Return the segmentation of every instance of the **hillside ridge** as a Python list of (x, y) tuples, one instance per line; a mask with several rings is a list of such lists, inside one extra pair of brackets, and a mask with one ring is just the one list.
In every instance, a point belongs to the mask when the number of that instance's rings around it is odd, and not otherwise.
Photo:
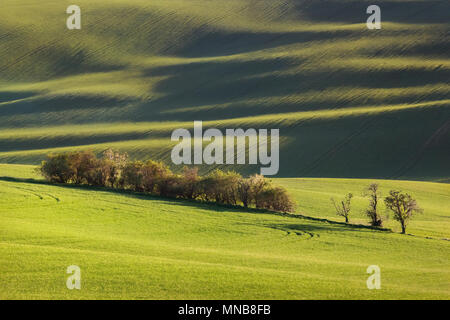
[[(337, 177), (450, 181), (450, 102), (450, 71), (449, 2), (445, 1), (379, 1), (382, 12), (382, 30), (368, 30), (365, 24), (368, 1), (297, 1), (293, 0), (273, 1), (240, 0), (226, 1), (143, 1), (77, 1), (82, 11), (82, 30), (67, 30), (65, 24), (67, 3), (58, 1), (37, 2), (5, 0), (0, 16), (0, 162), (38, 164), (48, 152), (92, 148), (96, 153), (112, 147), (128, 152), (133, 158), (141, 159), (151, 155), (170, 164), (170, 132), (200, 119), (211, 127), (280, 128), (280, 177)], [(258, 172), (259, 167), (247, 165), (228, 167), (244, 174)], [(201, 171), (206, 172), (214, 168), (203, 166)]]

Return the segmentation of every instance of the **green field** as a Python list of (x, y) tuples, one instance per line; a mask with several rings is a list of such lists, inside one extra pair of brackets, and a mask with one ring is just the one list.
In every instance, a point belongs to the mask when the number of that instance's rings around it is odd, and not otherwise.
[[(366, 8), (373, 2), (356, 0), (299, 1), (293, 0), (191, 0), (128, 0), (76, 1), (82, 10), (82, 29), (69, 31), (65, 25), (65, 11), (70, 1), (3, 0), (0, 14), (0, 162), (37, 164), (50, 151), (86, 148), (101, 151), (108, 147), (120, 148), (137, 158), (154, 157), (170, 161), (170, 134), (175, 128), (192, 127), (192, 120), (204, 120), (206, 126), (222, 128), (230, 127), (279, 128), (281, 137), (279, 175), (283, 177), (368, 178), (444, 181), (450, 180), (450, 113), (449, 4), (446, 0), (378, 1), (382, 9), (382, 30), (368, 30)], [(258, 168), (251, 166), (232, 168), (245, 173), (257, 172)]]
[[(382, 12), (382, 30), (368, 30), (366, 8), (373, 3), (368, 0), (76, 0), (82, 11), (82, 30), (66, 29), (66, 8), (74, 2), (62, 0), (2, 0), (0, 11), (0, 299), (145, 299), (450, 299), (450, 289), (450, 32), (448, 0), (377, 0)], [(89, 149), (99, 153), (110, 147), (129, 153), (132, 159), (161, 159), (171, 166), (172, 130), (193, 127), (193, 120), (203, 120), (203, 127), (280, 129), (280, 171), (273, 181), (286, 187), (298, 203), (297, 217), (237, 208), (230, 208), (95, 188), (49, 185), (33, 170), (49, 153)], [(393, 231), (378, 231), (356, 225), (368, 225), (363, 211), (368, 202), (362, 192), (373, 180), (378, 182), (384, 196), (393, 188), (411, 193), (425, 211), (412, 220), (405, 235), (399, 234), (399, 225), (384, 211), (385, 226)], [(348, 192), (355, 194), (349, 226), (334, 214), (330, 198), (342, 198)], [(65, 285), (67, 266), (78, 265), (82, 271), (82, 290), (68, 290)], [(382, 290), (367, 290), (367, 266), (377, 265), (381, 267)], [(259, 172), (259, 166), (241, 165), (220, 167), (235, 170), (245, 175)], [(214, 169), (216, 165), (200, 167), (202, 175)]]
[[(136, 194), (69, 186), (54, 186), (17, 179), (33, 177), (32, 167), (0, 165), (1, 174), (17, 178), (15, 182), (0, 179), (0, 213), (2, 224), (0, 231), (0, 299), (7, 299), (94, 299), (344, 299), (450, 299), (450, 249), (448, 220), (450, 216), (450, 185), (408, 181), (408, 187), (420, 199), (428, 199), (433, 201), (420, 201), (426, 212), (411, 224), (409, 231), (415, 235), (407, 235), (303, 218), (286, 217), (275, 214), (214, 206), (187, 201), (169, 200)], [(332, 187), (338, 185), (347, 186), (351, 181), (335, 179), (275, 180), (288, 186), (300, 203), (300, 213), (322, 217), (331, 213), (330, 203), (315, 203), (323, 198), (325, 188), (328, 196), (341, 196), (344, 191)], [(70, 264), (80, 266), (82, 274), (82, 290), (68, 290), (65, 285), (66, 269)], [(378, 265), (381, 269), (382, 290), (369, 290), (366, 286), (366, 270), (369, 265)], [(403, 186), (403, 182), (381, 181), (382, 186)], [(365, 185), (364, 181), (353, 181), (352, 188)]]

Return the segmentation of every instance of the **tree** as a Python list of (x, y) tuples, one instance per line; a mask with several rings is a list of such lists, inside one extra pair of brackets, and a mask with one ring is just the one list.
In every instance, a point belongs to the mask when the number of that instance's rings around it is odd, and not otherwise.
[(379, 213), (379, 204), (381, 197), (381, 193), (379, 192), (379, 188), (378, 184), (374, 183), (373, 183), (371, 184), (370, 184), (365, 193), (366, 196), (369, 196), (370, 200), (368, 208), (366, 210), (366, 215), (369, 217), (371, 226), (380, 227), (382, 226), (382, 219)]
[(340, 201), (340, 203), (336, 203), (336, 202), (332, 197), (331, 200), (336, 210), (336, 214), (345, 218), (345, 222), (348, 223), (349, 221), (349, 215), (351, 208), (351, 200), (353, 196), (353, 194), (352, 193), (348, 193), (343, 200)]
[(394, 219), (399, 222), (400, 222), (402, 230), (402, 234), (405, 234), (407, 224), (415, 212), (419, 213), (423, 211), (418, 205), (415, 199), (412, 198), (409, 194), (399, 191), (391, 190), (388, 197), (384, 200), (387, 207), (389, 209), (394, 213)]

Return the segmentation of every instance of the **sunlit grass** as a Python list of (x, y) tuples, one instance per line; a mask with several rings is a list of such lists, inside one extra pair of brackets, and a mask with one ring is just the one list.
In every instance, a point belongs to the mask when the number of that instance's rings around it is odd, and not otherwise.
[[(435, 21), (426, 15), (427, 1), (415, 1), (402, 11), (400, 6), (383, 16), (383, 30), (368, 30), (365, 24), (364, 2), (339, 1), (339, 15), (325, 2), (310, 3), (238, 0), (226, 1), (156, 1), (134, 0), (93, 1), (81, 0), (77, 3), (82, 9), (82, 30), (68, 31), (65, 26), (65, 10), (69, 2), (53, 1), (43, 2), (5, 0), (0, 15), (0, 162), (37, 163), (49, 152), (91, 148), (99, 151), (108, 146), (124, 148), (138, 158), (150, 155), (167, 160), (171, 131), (177, 128), (192, 128), (193, 120), (203, 120), (205, 127), (227, 128), (232, 127), (278, 128), (285, 139), (280, 147), (283, 164), (282, 175), (295, 177), (304, 175), (340, 177), (344, 174), (360, 177), (396, 177), (399, 170), (402, 178), (444, 180), (450, 176), (444, 163), (448, 156), (448, 140), (444, 134), (449, 113), (449, 61), (444, 40), (449, 27), (441, 17), (446, 5), (444, 1), (429, 5), (429, 16), (436, 17)], [(356, 172), (342, 171), (334, 157), (345, 158)], [(393, 152), (399, 144), (406, 147), (401, 154)], [(319, 159), (330, 159), (331, 165), (322, 160), (314, 170)], [(368, 144), (373, 147), (355, 152)]]
[[(439, 238), (448, 234), (448, 189), (446, 185), (416, 182), (378, 181), (383, 188), (399, 187), (412, 192), (427, 211), (410, 226), (413, 236), (277, 215), (132, 194), (85, 188), (54, 186), (18, 181), (0, 180), (0, 213), (2, 224), (0, 235), (0, 296), (5, 299), (323, 299), (449, 299), (449, 242)], [(333, 179), (277, 179), (276, 183), (284, 183), (299, 201), (301, 213), (321, 217), (329, 215), (329, 205), (325, 198), (339, 196), (347, 190), (358, 190), (369, 181)], [(70, 265), (80, 266), (82, 274), (82, 290), (66, 289), (66, 268)], [(382, 290), (367, 290), (367, 267), (374, 264), (381, 267)], [(29, 178), (32, 167), (6, 166), (0, 164), (0, 175)], [(355, 211), (362, 205), (363, 199), (358, 196)]]

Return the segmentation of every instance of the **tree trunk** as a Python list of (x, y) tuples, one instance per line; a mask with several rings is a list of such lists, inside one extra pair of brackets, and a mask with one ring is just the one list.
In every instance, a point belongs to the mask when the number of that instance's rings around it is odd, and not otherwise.
[(402, 223), (402, 234), (405, 234), (406, 230), (406, 226)]
[(345, 222), (348, 223), (349, 221), (348, 217), (346, 215), (345, 217)]

